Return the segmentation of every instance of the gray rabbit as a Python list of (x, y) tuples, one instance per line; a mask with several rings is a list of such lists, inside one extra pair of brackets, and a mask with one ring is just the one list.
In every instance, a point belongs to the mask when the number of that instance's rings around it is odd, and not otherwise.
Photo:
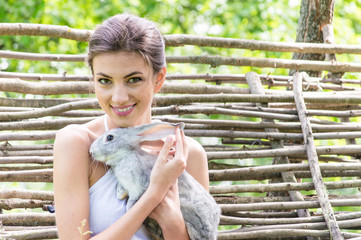
[[(90, 148), (90, 152), (93, 158), (98, 161), (104, 162), (111, 167), (118, 181), (118, 188), (117, 190), (118, 198), (123, 199), (128, 196), (126, 207), (128, 211), (143, 194), (149, 185), (151, 171), (155, 163), (157, 156), (141, 149), (140, 143), (144, 141), (155, 141), (175, 133), (175, 125), (162, 122), (156, 122), (149, 124), (127, 128), (117, 128), (108, 131), (94, 141)], [(191, 175), (184, 171), (178, 179), (178, 186), (181, 209), (189, 235), (191, 240), (209, 240), (216, 239), (220, 215), (220, 210), (214, 199), (204, 187), (195, 180)], [(159, 225), (153, 219), (147, 218), (144, 224), (153, 239), (163, 239)], [(184, 128), (184, 123), (181, 123), (179, 127)]]

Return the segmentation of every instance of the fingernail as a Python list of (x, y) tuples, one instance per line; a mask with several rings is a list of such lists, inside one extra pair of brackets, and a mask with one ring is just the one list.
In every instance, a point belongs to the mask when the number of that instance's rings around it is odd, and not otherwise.
[(172, 141), (172, 139), (169, 135), (166, 140), (167, 143), (171, 143)]

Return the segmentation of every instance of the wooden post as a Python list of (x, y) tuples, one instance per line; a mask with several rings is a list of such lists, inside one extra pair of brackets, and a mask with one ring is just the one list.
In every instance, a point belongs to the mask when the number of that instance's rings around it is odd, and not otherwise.
[(310, 169), (315, 189), (317, 193), (319, 203), (322, 209), (325, 220), (333, 240), (339, 240), (344, 239), (341, 233), (330, 203), (328, 197), (327, 190), (324, 184), (319, 164), (316, 150), (311, 126), (310, 121), (308, 117), (306, 106), (302, 94), (302, 83), (305, 73), (295, 72), (293, 79), (293, 83), (294, 95), (296, 106), (301, 124), (303, 135), (310, 167)]
[[(246, 79), (252, 94), (260, 94), (265, 95), (265, 93), (260, 79), (257, 73), (253, 72), (248, 72), (246, 75)], [(296, 183), (297, 181), (293, 172), (281, 172), (283, 182), (291, 182)], [(290, 191), (288, 192), (293, 202), (294, 201), (304, 201), (303, 195), (298, 191)], [(287, 156), (274, 157), (273, 164), (290, 164), (289, 160)], [(270, 141), (272, 149), (284, 148), (282, 141), (278, 140), (272, 140)], [(306, 209), (297, 209), (297, 213), (299, 217), (310, 217), (310, 212)], [(265, 128), (265, 132), (279, 132), (277, 128)], [(262, 122), (274, 123), (274, 120), (262, 118)], [(258, 103), (257, 106), (262, 107), (268, 107), (268, 103)], [(314, 238), (308, 237), (309, 240)]]

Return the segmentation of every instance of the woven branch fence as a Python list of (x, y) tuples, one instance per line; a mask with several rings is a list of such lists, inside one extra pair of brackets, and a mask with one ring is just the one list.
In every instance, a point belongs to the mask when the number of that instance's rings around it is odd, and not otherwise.
[[(186, 134), (199, 140), (206, 150), (209, 162), (210, 191), (223, 211), (217, 239), (361, 239), (361, 149), (359, 140), (361, 136), (361, 85), (361, 80), (331, 77), (315, 78), (308, 77), (305, 73), (298, 71), (292, 76), (263, 75), (252, 72), (242, 72), (231, 74), (201, 72), (197, 74), (169, 73), (161, 94), (156, 96), (156, 106), (152, 108), (153, 118), (169, 122), (184, 121)], [(0, 78), (0, 181), (4, 184), (0, 192), (0, 222), (0, 239), (56, 239), (55, 214), (48, 212), (48, 208), (54, 204), (52, 191), (40, 191), (38, 187), (25, 189), (12, 183), (52, 184), (53, 171), (52, 144), (57, 130), (70, 124), (83, 124), (103, 114), (95, 99), (89, 75), (84, 75), (7, 72), (2, 70)], [(166, 48), (181, 48), (187, 45), (203, 47), (232, 48), (267, 51), (334, 54), (361, 54), (360, 46), (328, 44), (280, 43), (183, 35), (165, 35)], [(361, 72), (361, 63), (331, 61), (327, 62), (245, 57), (197, 55), (193, 56), (167, 56), (167, 63), (206, 64), (212, 66), (251, 66), (255, 68), (278, 68), (338, 72)], [(0, 35), (17, 35), (62, 38), (85, 42), (93, 32), (51, 25), (17, 24), (1, 23)], [(30, 61), (35, 64), (41, 61), (52, 62), (84, 62), (85, 55), (27, 53), (10, 51), (0, 51), (0, 58), (16, 61)], [(63, 94), (75, 96), (64, 99)]]

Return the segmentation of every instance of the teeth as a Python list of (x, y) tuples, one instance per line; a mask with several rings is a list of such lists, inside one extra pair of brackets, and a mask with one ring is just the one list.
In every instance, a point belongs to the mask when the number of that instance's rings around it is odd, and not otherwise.
[(115, 108), (116, 111), (121, 112), (125, 112), (130, 110), (133, 106), (131, 106), (123, 109)]

